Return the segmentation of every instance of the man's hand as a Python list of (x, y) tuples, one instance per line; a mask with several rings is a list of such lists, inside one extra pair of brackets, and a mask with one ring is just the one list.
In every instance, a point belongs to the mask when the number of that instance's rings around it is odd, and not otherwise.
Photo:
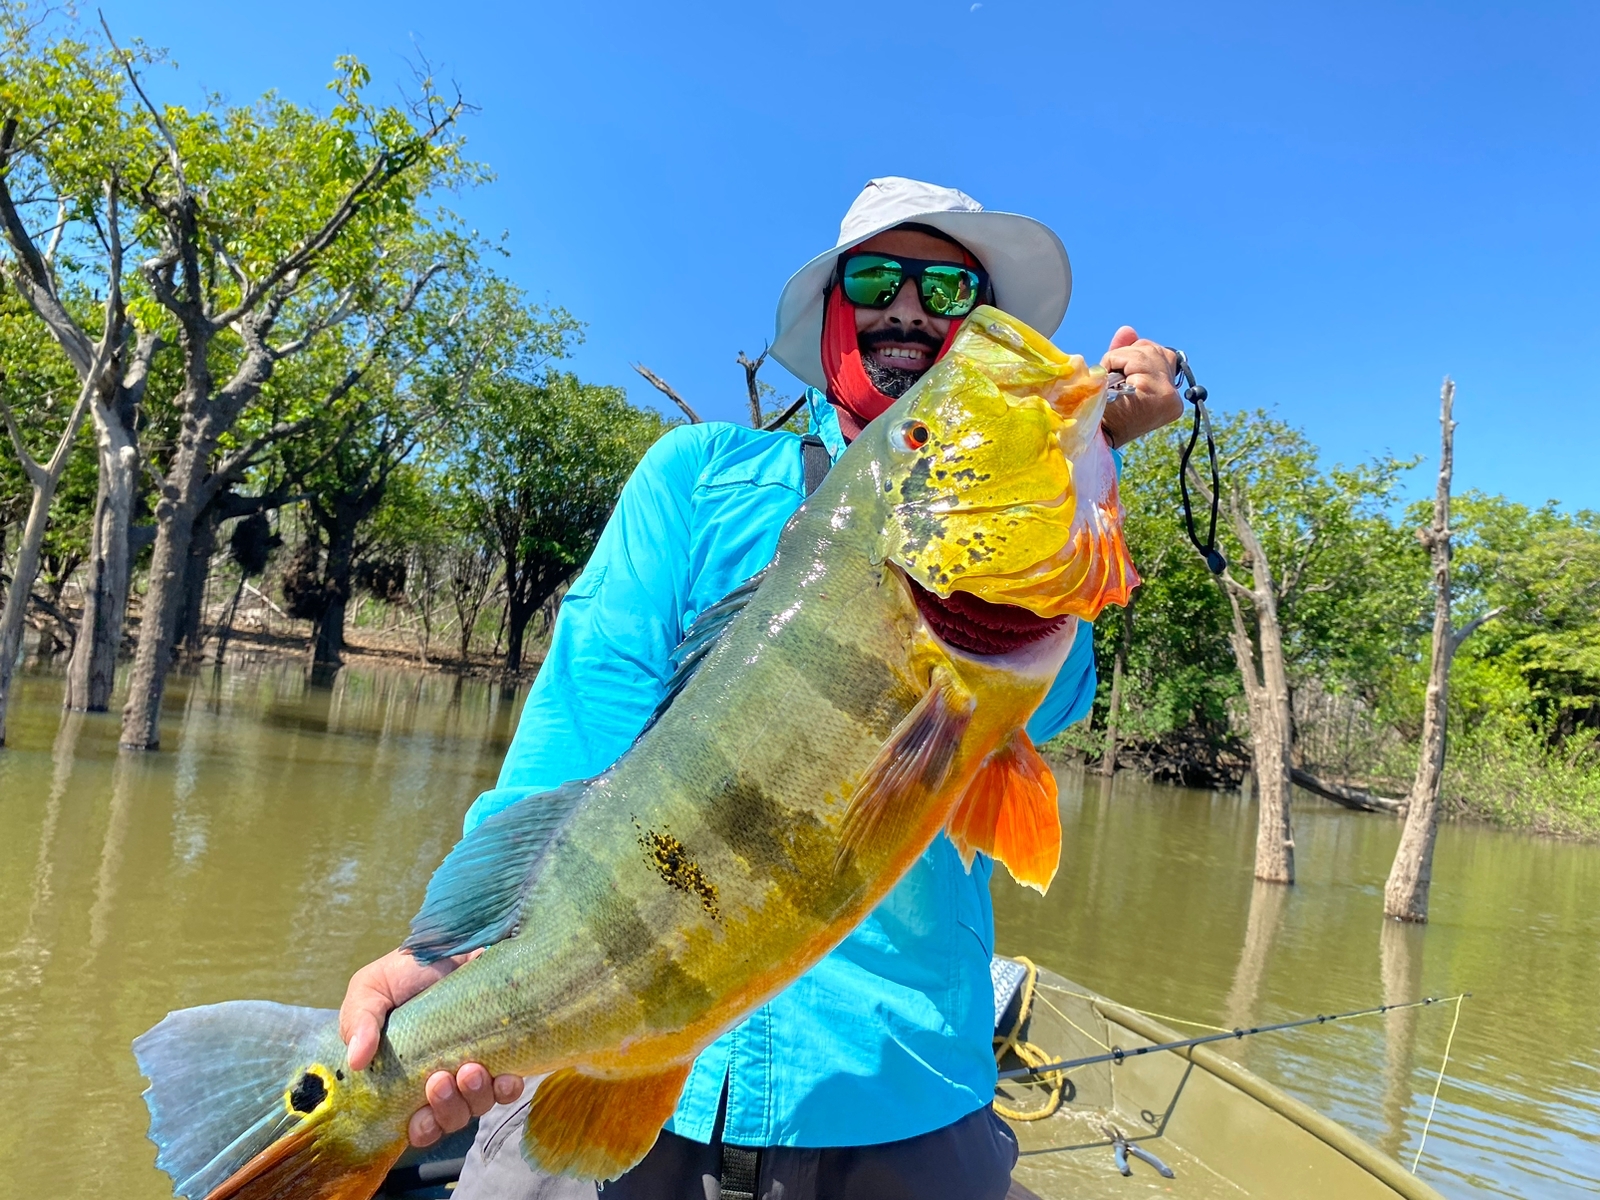
[[(348, 1048), (348, 1063), (353, 1070), (364, 1070), (376, 1055), (386, 1017), (392, 1011), (482, 951), (422, 964), (404, 950), (396, 950), (357, 971), (350, 981), (340, 1012), (340, 1034)], [(407, 1131), (412, 1146), (425, 1147), (437, 1141), (443, 1134), (463, 1128), (471, 1118), (484, 1115), (495, 1103), (511, 1103), (519, 1097), (525, 1084), (520, 1076), (506, 1075), (492, 1077), (481, 1064), (466, 1063), (453, 1074), (442, 1070), (429, 1077), (425, 1089), (427, 1105), (413, 1113)]]
[(1179, 419), (1184, 410), (1184, 404), (1172, 382), (1176, 366), (1176, 354), (1147, 339), (1141, 339), (1133, 328), (1124, 326), (1117, 330), (1100, 364), (1108, 370), (1121, 371), (1136, 394), (1121, 397), (1107, 404), (1103, 418), (1103, 426), (1113, 447), (1121, 447), (1136, 438)]

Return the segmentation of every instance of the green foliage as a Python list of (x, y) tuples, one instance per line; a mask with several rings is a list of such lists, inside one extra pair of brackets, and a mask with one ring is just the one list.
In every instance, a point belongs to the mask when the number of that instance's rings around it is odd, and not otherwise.
[[(1305, 435), (1264, 413), (1233, 415), (1216, 426), (1224, 476), (1224, 505), (1234, 487), (1275, 576), (1291, 687), (1324, 700), (1301, 719), (1344, 721), (1336, 732), (1301, 728), (1302, 740), (1356, 747), (1354, 759), (1337, 767), (1392, 786), (1408, 782), (1415, 766), (1431, 637), (1431, 577), (1428, 557), (1415, 532), (1431, 518), (1431, 502), (1401, 506), (1395, 490), (1409, 464), (1387, 458), (1356, 469), (1323, 468)], [(1456, 810), (1500, 823), (1564, 832), (1600, 833), (1600, 767), (1594, 738), (1600, 726), (1600, 515), (1518, 505), (1499, 497), (1470, 492), (1453, 502), (1455, 625), (1500, 610), (1461, 645), (1450, 676), (1451, 747), (1445, 794)], [(1184, 535), (1176, 471), (1187, 428), (1172, 427), (1128, 448), (1121, 488), (1129, 544), (1144, 579), (1132, 618), (1120, 735), (1137, 743), (1218, 747), (1244, 730), (1239, 672), (1229, 644), (1230, 606)], [(1096, 623), (1100, 685), (1093, 730), (1075, 730), (1070, 740), (1087, 754), (1098, 755), (1114, 656), (1124, 625), (1122, 612), (1110, 609)], [(1233, 575), (1247, 581), (1250, 567), (1224, 512), (1219, 528)]]

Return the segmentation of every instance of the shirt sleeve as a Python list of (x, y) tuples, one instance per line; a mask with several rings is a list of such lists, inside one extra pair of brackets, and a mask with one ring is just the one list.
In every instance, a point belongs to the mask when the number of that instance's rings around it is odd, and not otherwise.
[[(1026, 727), (1029, 738), (1038, 746), (1075, 722), (1083, 719), (1091, 710), (1097, 687), (1097, 671), (1093, 649), (1093, 624), (1080, 621), (1074, 643), (1053, 685)], [(1123, 465), (1122, 450), (1112, 449), (1112, 455), (1116, 474), (1120, 482)]]
[(466, 815), (464, 831), (527, 795), (603, 772), (630, 746), (665, 693), (689, 587), (691, 503), (705, 454), (705, 433), (694, 427), (679, 427), (656, 442), (630, 477), (585, 569), (563, 599), (549, 652), (529, 693), (495, 787), (479, 796)]
[(1082, 719), (1091, 709), (1097, 686), (1097, 675), (1093, 651), (1093, 624), (1080, 620), (1073, 644), (1054, 684), (1026, 726), (1029, 738), (1037, 745), (1053, 737), (1074, 722)]

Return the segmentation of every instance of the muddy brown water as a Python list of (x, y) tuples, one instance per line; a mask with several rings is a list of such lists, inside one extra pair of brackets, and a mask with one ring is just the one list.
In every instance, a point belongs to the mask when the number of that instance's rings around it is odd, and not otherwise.
[[(345, 669), (330, 686), (312, 686), (299, 666), (281, 664), (176, 678), (168, 690), (161, 753), (118, 754), (116, 715), (61, 715), (59, 677), (22, 674), (0, 763), (0, 1034), (10, 1113), (0, 1127), (0, 1162), (10, 1194), (150, 1198), (169, 1194), (154, 1164), (129, 1040), (172, 1008), (243, 996), (333, 1006), (351, 969), (395, 944), (475, 793), (492, 783), (522, 699), (490, 683), (400, 671)], [(1131, 1006), (1227, 1027), (1469, 990), (1419, 1172), (1450, 1197), (1573, 1197), (1600, 1192), (1600, 848), (1449, 825), (1439, 835), (1432, 925), (1418, 930), (1380, 920), (1382, 883), (1399, 833), (1393, 821), (1304, 800), (1295, 813), (1300, 882), (1291, 890), (1252, 886), (1253, 810), (1246, 798), (1060, 772), (1065, 847), (1060, 875), (1047, 898), (996, 880), (997, 948), (1025, 955)], [(1409, 1163), (1416, 1152), (1452, 1014), (1439, 1007), (1229, 1044), (1230, 1054)]]

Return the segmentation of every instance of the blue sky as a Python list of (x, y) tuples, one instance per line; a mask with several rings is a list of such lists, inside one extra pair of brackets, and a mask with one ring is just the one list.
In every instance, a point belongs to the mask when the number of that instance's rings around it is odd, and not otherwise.
[[(564, 305), (590, 325), (575, 366), (587, 379), (625, 385), (638, 402), (656, 398), (628, 366), (640, 360), (668, 379), (707, 416), (739, 419), (745, 408), (737, 351), (757, 352), (770, 336), (777, 293), (790, 272), (833, 242), (841, 214), (868, 177), (898, 173), (958, 186), (989, 206), (1032, 214), (1058, 230), (1073, 257), (1076, 291), (1057, 344), (1096, 358), (1119, 322), (1187, 350), (1218, 408), (1268, 406), (1307, 430), (1331, 461), (1437, 452), (1437, 390), (1445, 372), (1458, 380), (1457, 486), (1503, 492), (1518, 500), (1600, 508), (1600, 336), (1600, 226), (1597, 222), (1600, 8), (1578, 4), (1039, 4), (1012, 0), (700, 5), (321, 3), (209, 5), (103, 0), (115, 32), (167, 47), (183, 69), (151, 78), (159, 97), (192, 104), (203, 87), (242, 103), (269, 88), (319, 104), (334, 55), (353, 52), (398, 87), (419, 51), (482, 109), (467, 124), (472, 150), (499, 178), (458, 203), (480, 231), (508, 234), (509, 272), (537, 298)], [(799, 385), (773, 364), (763, 376), (791, 395)], [(1432, 488), (1426, 467), (1412, 490)]]

